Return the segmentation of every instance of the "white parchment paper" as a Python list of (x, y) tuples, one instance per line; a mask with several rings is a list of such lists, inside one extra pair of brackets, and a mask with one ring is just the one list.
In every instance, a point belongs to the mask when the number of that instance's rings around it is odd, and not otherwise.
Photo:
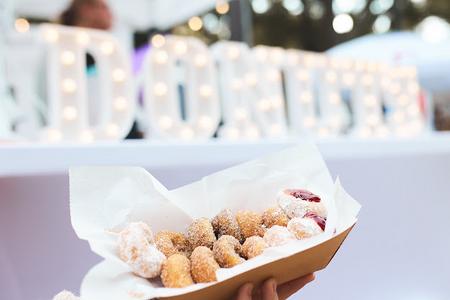
[(159, 280), (148, 281), (132, 274), (129, 267), (117, 257), (116, 233), (129, 222), (138, 221), (146, 222), (155, 233), (161, 230), (185, 231), (193, 219), (201, 217), (213, 217), (224, 208), (229, 208), (234, 211), (245, 209), (262, 211), (276, 204), (276, 196), (279, 191), (286, 188), (305, 188), (320, 196), (328, 210), (327, 226), (323, 234), (304, 241), (295, 241), (284, 246), (268, 248), (262, 255), (229, 269), (221, 269), (216, 273), (219, 281), (235, 276), (255, 267), (296, 253), (321, 243), (344, 231), (354, 224), (360, 207), (343, 189), (338, 181), (334, 184), (322, 158), (316, 147), (310, 144), (302, 144), (296, 147), (219, 172), (206, 177), (201, 180), (175, 190), (169, 191), (144, 169), (136, 167), (86, 167), (70, 169), (71, 216), (73, 227), (80, 238), (88, 241), (93, 251), (103, 257), (105, 261), (94, 267), (84, 278), (80, 294), (84, 300), (92, 300), (107, 299), (111, 300), (142, 299), (180, 295), (212, 284), (198, 284), (179, 289), (163, 288)]

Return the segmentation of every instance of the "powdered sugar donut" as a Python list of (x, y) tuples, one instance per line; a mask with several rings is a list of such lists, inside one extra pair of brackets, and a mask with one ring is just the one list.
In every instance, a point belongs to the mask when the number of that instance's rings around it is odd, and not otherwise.
[(283, 210), (289, 218), (304, 217), (308, 212), (312, 212), (324, 218), (327, 216), (327, 211), (324, 204), (321, 201), (320, 197), (306, 190), (298, 189), (285, 189), (278, 194), (277, 198), (278, 204)]
[(133, 273), (145, 278), (153, 278), (160, 275), (162, 265), (166, 258), (164, 254), (159, 251), (154, 244), (153, 235), (148, 225), (142, 222), (138, 222), (136, 223), (131, 223), (123, 230), (119, 233), (118, 246), (119, 257), (131, 267)]
[(70, 292), (65, 290), (61, 292), (54, 296), (53, 300), (80, 300), (80, 298), (75, 296)]
[(291, 241), (296, 240), (295, 236), (285, 227), (284, 227), (276, 225), (268, 229), (264, 235), (264, 240), (268, 245), (272, 247), (276, 246), (280, 246), (285, 244)]
[(305, 217), (303, 218), (294, 218), (290, 220), (287, 227), (290, 232), (295, 235), (297, 239), (306, 239), (319, 234), (323, 232), (323, 230), (313, 218)]

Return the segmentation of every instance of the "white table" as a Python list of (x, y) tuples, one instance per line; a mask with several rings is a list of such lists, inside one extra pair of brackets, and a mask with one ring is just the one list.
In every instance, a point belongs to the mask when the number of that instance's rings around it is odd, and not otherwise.
[[(450, 276), (450, 239), (447, 231), (450, 226), (450, 137), (446, 134), (412, 140), (365, 141), (354, 139), (323, 140), (318, 143), (333, 175), (339, 175), (344, 186), (363, 206), (359, 223), (329, 267), (317, 275), (317, 280), (293, 299), (353, 299), (366, 300), (377, 299), (392, 300), (413, 299), (441, 300), (450, 298), (450, 287), (447, 283)], [(99, 259), (89, 251), (87, 244), (77, 239), (71, 228), (68, 207), (68, 185), (67, 168), (72, 165), (103, 164), (127, 164), (144, 166), (167, 186), (176, 187), (218, 170), (295, 144), (294, 140), (251, 143), (166, 144), (144, 141), (83, 145), (14, 145), (0, 147), (0, 299), (18, 300), (23, 299), (47, 300), (63, 287), (77, 292), (82, 276)]]

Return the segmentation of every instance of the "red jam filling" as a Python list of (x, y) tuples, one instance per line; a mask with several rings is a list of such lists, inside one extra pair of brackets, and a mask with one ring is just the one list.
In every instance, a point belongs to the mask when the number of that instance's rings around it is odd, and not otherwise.
[(296, 190), (288, 190), (289, 195), (290, 195), (296, 198), (301, 199), (305, 201), (314, 202), (319, 202), (321, 201), (320, 197), (306, 190), (298, 189), (294, 189)]
[(307, 212), (304, 217), (306, 218), (310, 218), (314, 220), (319, 226), (324, 232), (326, 224), (326, 219), (321, 217), (316, 214), (312, 212)]

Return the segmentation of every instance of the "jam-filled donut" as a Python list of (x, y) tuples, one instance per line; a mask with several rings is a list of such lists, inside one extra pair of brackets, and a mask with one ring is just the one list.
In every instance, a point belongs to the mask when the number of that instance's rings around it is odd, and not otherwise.
[(290, 220), (287, 229), (295, 235), (297, 239), (306, 239), (319, 234), (323, 232), (326, 224), (326, 220), (319, 216), (313, 213), (308, 213), (302, 218), (295, 218)]
[(325, 205), (321, 201), (320, 197), (306, 190), (300, 189), (287, 189), (282, 191), (278, 194), (277, 199), (279, 205), (283, 210), (289, 218), (294, 218), (301, 217), (305, 216), (308, 212), (314, 213), (323, 218), (326, 218), (327, 212)]

